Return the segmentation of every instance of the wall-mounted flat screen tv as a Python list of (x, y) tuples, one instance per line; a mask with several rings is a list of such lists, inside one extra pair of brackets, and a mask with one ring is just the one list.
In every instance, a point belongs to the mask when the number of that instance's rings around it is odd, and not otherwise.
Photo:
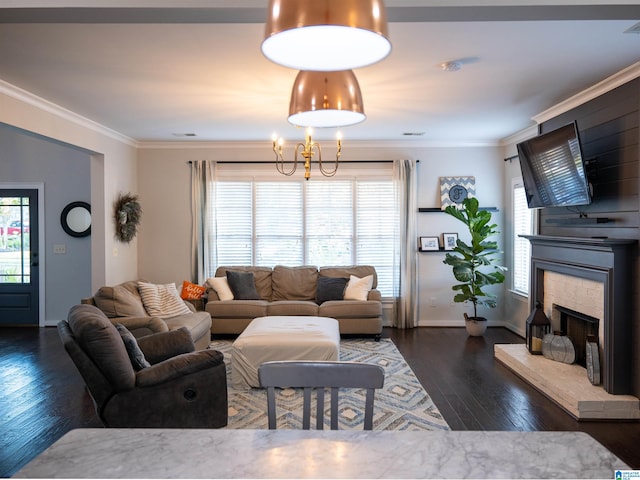
[(580, 140), (576, 122), (533, 138), (518, 144), (517, 147), (526, 195), (529, 208), (555, 207), (566, 206), (580, 206), (590, 204), (592, 199), (588, 180), (586, 175)]

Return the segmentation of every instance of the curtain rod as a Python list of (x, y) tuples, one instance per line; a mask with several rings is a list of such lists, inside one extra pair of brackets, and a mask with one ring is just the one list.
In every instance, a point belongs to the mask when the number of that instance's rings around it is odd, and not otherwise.
[[(225, 164), (272, 164), (276, 162), (274, 160), (254, 161), (246, 161), (228, 160), (226, 161), (216, 161), (216, 163)], [(340, 160), (339, 163), (391, 163), (395, 160), (350, 160)], [(334, 163), (334, 160), (325, 160), (324, 163)], [(310, 162), (313, 164), (320, 163), (316, 160)], [(186, 162), (191, 165), (194, 162), (190, 160)], [(291, 161), (285, 161), (285, 163), (294, 163)], [(420, 162), (420, 160), (416, 160), (416, 164)]]
[(515, 156), (508, 157), (504, 159), (505, 162), (508, 161), (510, 162), (520, 157), (517, 155), (513, 155)]

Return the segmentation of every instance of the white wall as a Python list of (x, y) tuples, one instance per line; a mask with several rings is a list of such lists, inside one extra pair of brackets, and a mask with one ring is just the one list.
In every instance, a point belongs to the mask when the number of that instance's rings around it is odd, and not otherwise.
[[(191, 229), (189, 168), (187, 162), (193, 160), (270, 161), (272, 157), (269, 143), (251, 143), (146, 145), (138, 151), (138, 184), (143, 216), (139, 239), (139, 273), (142, 278), (161, 283), (174, 282), (178, 285), (190, 278), (190, 233)], [(483, 205), (497, 207), (500, 211), (494, 214), (494, 222), (502, 228), (503, 194), (503, 159), (501, 149), (494, 147), (438, 148), (417, 146), (409, 142), (402, 145), (366, 145), (356, 142), (345, 142), (341, 160), (390, 160), (398, 158), (418, 158), (418, 206), (423, 207), (440, 207), (439, 176), (476, 176), (476, 194)], [(454, 280), (449, 267), (443, 264), (444, 253), (419, 253), (420, 325), (451, 325), (462, 326), (465, 307), (450, 305), (453, 294), (451, 287)], [(444, 232), (460, 232), (462, 224), (442, 213), (417, 213), (418, 236), (439, 235)], [(493, 291), (499, 296), (499, 308), (481, 312), (494, 324), (502, 324), (502, 286), (496, 286)], [(435, 306), (429, 306), (433, 297)], [(251, 172), (252, 166), (248, 163), (247, 168)], [(329, 152), (332, 145), (326, 144)], [(497, 240), (502, 244), (502, 236)]]
[[(475, 176), (476, 194), (481, 206), (498, 208), (499, 212), (492, 212), (492, 221), (498, 225), (498, 231), (503, 232), (503, 199), (502, 190), (503, 176), (501, 151), (497, 148), (432, 148), (423, 150), (420, 157), (418, 191), (418, 207), (440, 207), (439, 176)], [(451, 285), (456, 283), (450, 267), (442, 263), (445, 253), (419, 253), (419, 290), (420, 294), (419, 313), (419, 325), (438, 326), (463, 325), (463, 313), (472, 314), (472, 306), (465, 304), (454, 304), (453, 299), (454, 293), (451, 289)], [(443, 233), (458, 233), (461, 239), (470, 241), (468, 234), (462, 230), (466, 227), (457, 220), (443, 213), (418, 213), (418, 236), (439, 236)], [(489, 321), (489, 325), (503, 324), (503, 286), (499, 285), (486, 289), (499, 296), (497, 309), (480, 308), (478, 315), (485, 316)], [(503, 234), (495, 238), (503, 249)]]

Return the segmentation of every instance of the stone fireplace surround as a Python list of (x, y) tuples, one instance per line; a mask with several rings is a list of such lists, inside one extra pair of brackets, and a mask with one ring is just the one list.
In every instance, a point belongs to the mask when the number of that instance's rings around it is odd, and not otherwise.
[[(531, 276), (531, 296), (532, 304), (539, 300), (544, 306), (545, 312), (550, 317), (552, 303), (570, 303), (563, 306), (601, 318), (599, 337), (603, 386), (594, 388), (588, 381), (584, 368), (577, 365), (565, 365), (540, 356), (530, 355), (523, 345), (495, 345), (496, 358), (555, 401), (577, 418), (611, 418), (640, 419), (639, 400), (632, 396), (631, 346), (632, 312), (632, 279), (636, 241), (623, 239), (529, 236), (532, 247)], [(569, 292), (569, 300), (558, 301), (557, 293), (549, 290), (546, 296), (545, 291), (555, 279), (573, 277), (580, 284)], [(575, 295), (575, 290), (586, 290), (587, 295), (581, 295)], [(563, 284), (560, 289), (569, 290)]]
[[(544, 298), (543, 311), (550, 320), (552, 332), (561, 331), (566, 334), (570, 333), (562, 327), (561, 310), (572, 310), (599, 320), (604, 318), (604, 284), (600, 282), (563, 274), (548, 270), (543, 271), (544, 279)], [(604, 322), (599, 321), (597, 335), (600, 348), (600, 357), (603, 357), (604, 333)], [(585, 344), (575, 346), (577, 355), (581, 349), (584, 354)]]

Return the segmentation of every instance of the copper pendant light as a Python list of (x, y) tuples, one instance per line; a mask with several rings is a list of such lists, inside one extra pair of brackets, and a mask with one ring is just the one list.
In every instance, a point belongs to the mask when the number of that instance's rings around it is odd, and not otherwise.
[(388, 39), (386, 11), (382, 0), (270, 0), (265, 31), (265, 38), (261, 46), (263, 54), (270, 60), (283, 66), (300, 70), (331, 71), (347, 70), (366, 66), (378, 62), (387, 56), (392, 48)]
[(288, 121), (295, 125), (305, 127), (338, 127), (356, 124), (364, 121), (366, 117), (364, 110), (362, 96), (356, 76), (351, 70), (341, 71), (324, 72), (314, 71), (300, 71), (295, 80), (292, 90)]

